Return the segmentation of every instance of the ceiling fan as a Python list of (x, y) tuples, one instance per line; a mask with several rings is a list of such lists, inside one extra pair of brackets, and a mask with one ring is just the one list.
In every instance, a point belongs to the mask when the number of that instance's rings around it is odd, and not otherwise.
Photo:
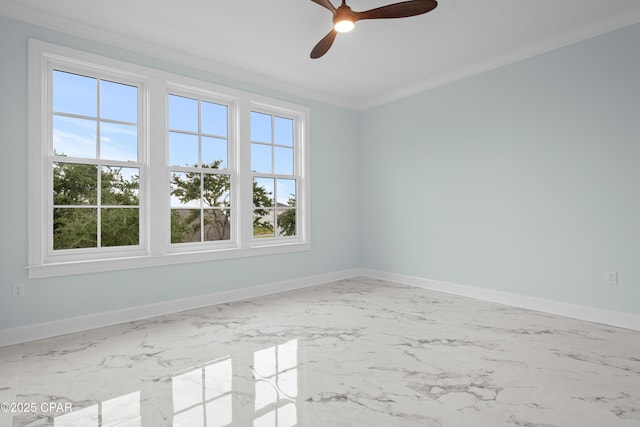
[(336, 9), (329, 0), (310, 0), (315, 3), (331, 11), (333, 15), (334, 28), (322, 39), (318, 42), (312, 50), (310, 56), (313, 59), (319, 58), (325, 54), (332, 45), (338, 32), (350, 32), (355, 26), (356, 21), (368, 19), (398, 18), (409, 17), (419, 15), (429, 12), (437, 7), (437, 1), (433, 0), (415, 0), (405, 1), (384, 6), (361, 12), (355, 12), (346, 4), (346, 0), (342, 0), (342, 4)]

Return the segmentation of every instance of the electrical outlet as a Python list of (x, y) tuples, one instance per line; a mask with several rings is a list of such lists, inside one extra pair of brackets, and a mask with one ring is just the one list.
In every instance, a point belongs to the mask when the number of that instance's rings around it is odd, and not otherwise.
[(24, 283), (13, 283), (12, 286), (12, 296), (15, 298), (19, 298), (24, 296)]
[(617, 272), (613, 271), (605, 271), (605, 284), (608, 285), (617, 285), (618, 283), (618, 276)]

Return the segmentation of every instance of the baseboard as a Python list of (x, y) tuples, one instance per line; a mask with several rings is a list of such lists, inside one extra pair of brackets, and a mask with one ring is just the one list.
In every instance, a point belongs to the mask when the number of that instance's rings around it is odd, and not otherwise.
[(362, 269), (361, 274), (366, 277), (390, 281), (401, 284), (462, 296), (538, 311), (561, 316), (603, 324), (632, 330), (640, 331), (640, 316), (633, 314), (562, 302), (516, 294), (498, 291), (412, 276), (369, 269)]
[(370, 269), (352, 269), (270, 283), (244, 288), (217, 292), (205, 295), (175, 300), (71, 318), (7, 329), (0, 329), (0, 347), (16, 344), (108, 326), (224, 303), (236, 301), (319, 285), (325, 283), (361, 276), (390, 281), (401, 284), (523, 308), (613, 326), (640, 331), (640, 316), (632, 314), (573, 304), (440, 281), (413, 276)]
[(256, 286), (224, 291), (198, 296), (105, 312), (7, 329), (0, 329), (0, 347), (16, 344), (108, 326), (194, 309), (282, 292), (314, 286), (329, 282), (355, 277), (361, 274), (361, 269), (352, 269), (264, 284)]

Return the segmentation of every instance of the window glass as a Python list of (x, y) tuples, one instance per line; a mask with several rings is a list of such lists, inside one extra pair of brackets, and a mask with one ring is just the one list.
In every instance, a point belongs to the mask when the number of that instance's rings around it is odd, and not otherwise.
[(137, 123), (138, 107), (137, 99), (138, 93), (138, 88), (134, 86), (108, 81), (100, 80), (100, 118), (131, 123)]
[(57, 113), (63, 113), (93, 117), (97, 117), (97, 79), (92, 77), (84, 76), (57, 70), (54, 70), (52, 74), (53, 97), (52, 101), (53, 111)]
[(170, 193), (170, 222), (171, 244), (177, 244), (231, 240), (231, 177), (229, 173), (221, 173), (228, 169), (229, 142), (227, 138), (228, 106), (216, 103), (172, 94), (169, 97), (169, 109), (168, 113), (170, 126), (181, 131), (169, 131), (169, 162), (172, 167), (181, 167), (185, 169), (171, 171)]
[(298, 235), (298, 224), (296, 206), (296, 195), (297, 179), (295, 169), (294, 119), (259, 112), (253, 112), (251, 116), (252, 120), (251, 127), (252, 131), (251, 158), (252, 172), (254, 176), (253, 198), (254, 204), (253, 236), (260, 239), (294, 237)]
[(185, 97), (173, 95), (169, 95), (168, 103), (169, 105), (169, 129), (193, 132), (198, 132), (199, 119), (198, 116), (198, 102), (197, 100)]
[[(226, 250), (233, 250), (239, 256), (305, 250), (308, 236), (307, 187), (305, 166), (308, 162), (304, 129), (310, 111), (306, 108), (107, 58), (79, 53), (75, 50), (31, 40), (29, 44), (29, 80), (34, 86), (29, 95), (30, 108), (29, 169), (29, 266), (29, 278), (92, 272), (157, 264), (156, 257), (167, 255), (167, 263), (235, 257)], [(147, 102), (164, 98), (166, 109), (161, 111)]]

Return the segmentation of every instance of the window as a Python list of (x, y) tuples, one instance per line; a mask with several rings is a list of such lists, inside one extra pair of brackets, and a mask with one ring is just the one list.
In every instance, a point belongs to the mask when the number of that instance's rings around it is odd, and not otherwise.
[[(69, 427), (74, 426), (95, 427), (123, 426), (132, 427), (138, 427), (142, 426), (141, 406), (141, 391), (136, 391), (131, 393), (113, 398), (108, 400), (100, 401), (90, 406), (62, 415), (53, 417), (53, 427)], [(74, 407), (68, 402), (69, 410)]]
[(231, 425), (233, 418), (232, 389), (232, 361), (230, 357), (226, 357), (199, 368), (172, 377), (172, 399), (174, 412), (173, 425), (180, 426), (196, 426), (219, 427)]
[(253, 427), (268, 427), (272, 426), (287, 427), (298, 425), (296, 400), (298, 395), (298, 360), (297, 356), (298, 350), (298, 343), (295, 339), (288, 342), (261, 350), (255, 352), (253, 369), (255, 380), (255, 410), (256, 412)]
[(251, 165), (253, 177), (253, 200), (254, 204), (253, 237), (257, 239), (295, 237), (297, 233), (296, 208), (296, 184), (298, 180), (295, 172), (294, 119), (262, 112), (252, 111), (251, 116)]
[(48, 253), (122, 246), (135, 247), (140, 246), (140, 230), (144, 223), (140, 221), (140, 176), (142, 164), (138, 162), (138, 124), (138, 87), (134, 84), (104, 80), (89, 71), (82, 75), (56, 67), (50, 71), (52, 108), (50, 117), (52, 126), (50, 146), (53, 151), (49, 161), (52, 171), (52, 207), (49, 214), (52, 234), (48, 249)]
[(29, 59), (29, 190), (29, 277), (39, 277), (296, 251), (309, 249), (308, 108), (70, 49), (30, 40)]
[(171, 94), (168, 98), (168, 107), (169, 127), (168, 131), (171, 198), (170, 226), (171, 232), (170, 238), (172, 244), (183, 243), (221, 241), (231, 240), (231, 174), (229, 169), (228, 114), (228, 105)]

